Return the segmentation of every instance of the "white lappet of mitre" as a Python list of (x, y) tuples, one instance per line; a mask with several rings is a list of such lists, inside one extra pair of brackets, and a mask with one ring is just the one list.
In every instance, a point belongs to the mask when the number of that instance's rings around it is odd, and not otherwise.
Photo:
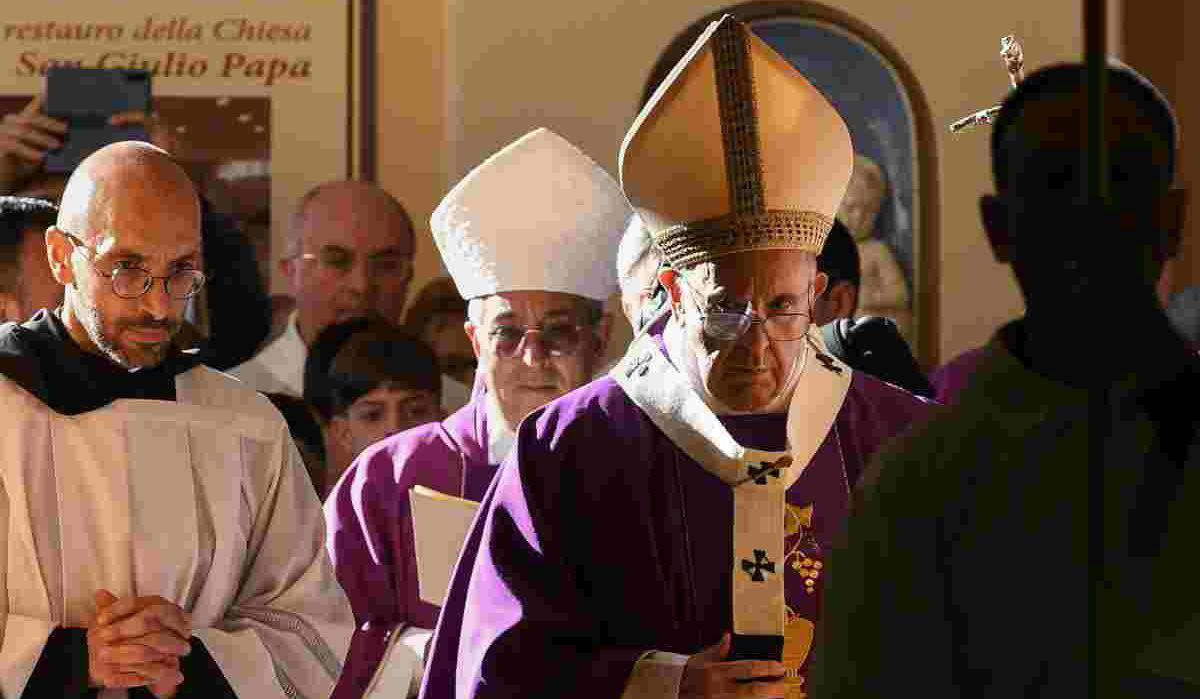
[(536, 290), (567, 293), (601, 301), (606, 300), (617, 290), (613, 256), (632, 211), (615, 180), (588, 156), (554, 132), (541, 127), (506, 146), (471, 171), (445, 197), (431, 216), (432, 231), (441, 256), (464, 300), (507, 291)]
[[(657, 89), (626, 135), (619, 155), (623, 191), (671, 266), (681, 270), (737, 253), (756, 250), (797, 250), (817, 255), (821, 251), (851, 177), (854, 153), (847, 127), (832, 106), (801, 74), (739, 21), (728, 15), (710, 25)], [(812, 638), (812, 623), (787, 623), (783, 565), (786, 492), (819, 449), (834, 422), (850, 385), (851, 369), (825, 353), (819, 330), (810, 329), (808, 340), (812, 348), (789, 402), (786, 452), (766, 452), (739, 446), (692, 385), (645, 336), (638, 338), (611, 376), (675, 445), (733, 489), (733, 549), (730, 556), (734, 656), (783, 659), (792, 673), (803, 661)], [(801, 695), (796, 677), (788, 696)]]

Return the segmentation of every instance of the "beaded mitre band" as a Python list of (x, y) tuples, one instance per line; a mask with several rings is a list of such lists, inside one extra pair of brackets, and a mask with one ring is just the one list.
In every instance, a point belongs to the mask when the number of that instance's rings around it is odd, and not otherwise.
[(849, 179), (854, 157), (847, 129), (837, 113), (799, 73), (738, 21), (729, 15), (712, 24), (662, 83), (626, 136), (621, 153), (622, 187), (668, 261), (679, 270), (738, 252), (757, 250), (794, 250), (820, 254)]
[(655, 243), (675, 268), (683, 269), (736, 253), (757, 250), (797, 250), (819, 255), (834, 220), (817, 212), (779, 210), (756, 214), (737, 216), (726, 216), (698, 222), (673, 226), (662, 231), (654, 237)]

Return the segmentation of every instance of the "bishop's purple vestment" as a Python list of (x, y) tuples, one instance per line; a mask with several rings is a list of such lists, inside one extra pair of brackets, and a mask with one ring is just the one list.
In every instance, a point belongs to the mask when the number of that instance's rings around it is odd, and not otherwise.
[[(425, 672), (421, 697), (433, 699), (563, 695), (615, 699), (621, 697), (637, 661), (650, 650), (689, 655), (713, 644), (731, 627), (732, 489), (682, 452), (636, 405), (612, 377), (602, 378), (529, 415), (518, 430), (517, 440), (487, 494), (456, 569)], [(867, 459), (883, 442), (926, 414), (930, 404), (867, 375), (855, 374), (831, 429), (796, 482), (787, 491), (787, 556), (783, 563), (788, 618), (816, 622), (821, 599), (823, 560), (847, 513), (850, 492)], [(720, 421), (739, 444), (764, 450), (785, 448), (786, 414), (720, 416)]]
[(385, 439), (360, 455), (329, 495), (325, 507), (329, 540), (328, 547), (339, 582), (351, 601), (357, 627), (333, 699), (356, 699), (363, 697), (387, 652), (393, 636), (409, 629), (434, 629), (440, 608), (419, 599), (414, 537), (408, 492), (418, 484), (443, 493), (477, 501), (481, 500), (499, 464), (488, 464), (486, 393), (478, 385), (471, 402), (442, 422), (423, 425)]

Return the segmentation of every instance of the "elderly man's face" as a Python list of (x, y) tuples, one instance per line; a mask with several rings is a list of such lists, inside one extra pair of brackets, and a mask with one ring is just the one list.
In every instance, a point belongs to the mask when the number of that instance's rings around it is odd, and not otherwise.
[[(51, 229), (52, 254), (69, 269), (69, 276), (61, 276), (59, 280), (72, 285), (72, 308), (94, 349), (125, 368), (151, 367), (161, 363), (181, 325), (188, 300), (169, 297), (163, 280), (184, 270), (201, 269), (201, 243), (199, 205), (190, 185), (163, 186), (110, 186), (101, 182), (83, 231)], [(143, 270), (156, 277), (149, 291), (135, 298), (124, 298), (116, 293), (111, 276), (118, 270)], [(66, 237), (63, 232), (72, 235), (78, 242)]]
[(403, 215), (377, 192), (371, 192), (359, 186), (322, 193), (309, 203), (299, 233), (301, 244), (298, 258), (284, 261), (284, 271), (291, 280), (297, 303), (300, 330), (309, 343), (328, 325), (366, 316), (375, 316), (394, 323), (400, 322), (412, 273), (413, 235)]
[[(514, 427), (530, 412), (590, 381), (603, 359), (609, 333), (609, 321), (606, 317), (591, 325), (584, 299), (570, 294), (541, 291), (516, 291), (497, 294), (483, 299), (482, 324), (477, 327), (468, 321), (466, 327), (490, 393), (496, 397), (506, 420)], [(527, 329), (540, 331), (526, 333)]]
[[(813, 294), (822, 292), (826, 277), (816, 273), (816, 258), (812, 254), (796, 251), (752, 251), (731, 255), (686, 271), (682, 280), (676, 275), (669, 284), (676, 316), (682, 319), (686, 330), (687, 348), (695, 361), (699, 376), (709, 393), (731, 409), (750, 412), (773, 410), (804, 350), (804, 339), (775, 339), (802, 336), (810, 324)], [(753, 323), (739, 339), (732, 341), (716, 340), (704, 331), (702, 316), (716, 312), (742, 312), (748, 306), (758, 320), (776, 314), (802, 314), (794, 316), (781, 316), (767, 330), (761, 322)]]

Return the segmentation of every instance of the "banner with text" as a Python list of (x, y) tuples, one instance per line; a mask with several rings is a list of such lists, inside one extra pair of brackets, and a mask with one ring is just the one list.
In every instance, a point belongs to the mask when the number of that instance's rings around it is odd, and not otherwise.
[(200, 0), (173, 0), (169, 3), (59, 1), (42, 5), (10, 3), (0, 19), (0, 114), (18, 110), (45, 89), (45, 71), (54, 66), (148, 70), (157, 117), (156, 140), (183, 161), (215, 208), (238, 218), (258, 248), (263, 269), (275, 289), (279, 284), (276, 261), (283, 249), (287, 214), (307, 189), (323, 181), (351, 176), (357, 127), (358, 41), (356, 35), (358, 3), (350, 0), (320, 2)]

